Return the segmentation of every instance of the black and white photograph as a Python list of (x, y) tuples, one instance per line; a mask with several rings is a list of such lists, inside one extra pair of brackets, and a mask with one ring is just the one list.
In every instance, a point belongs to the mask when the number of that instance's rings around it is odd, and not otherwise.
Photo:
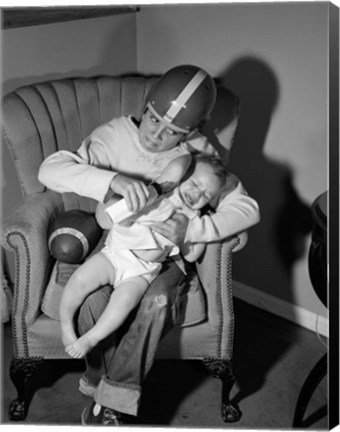
[(174, 2), (1, 5), (1, 387), (1, 426), (91, 426), (247, 430), (330, 430), (339, 425), (339, 6), (328, 1)]

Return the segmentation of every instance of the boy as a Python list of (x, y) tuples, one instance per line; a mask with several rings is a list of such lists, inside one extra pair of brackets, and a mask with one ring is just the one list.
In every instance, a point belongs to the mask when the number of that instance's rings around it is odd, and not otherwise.
[[(146, 184), (160, 174), (171, 160), (189, 153), (188, 143), (203, 122), (208, 120), (214, 105), (216, 94), (215, 83), (206, 72), (195, 66), (184, 65), (175, 67), (164, 74), (152, 88), (146, 99), (146, 105), (140, 123), (131, 117), (118, 117), (96, 129), (82, 144), (77, 152), (60, 151), (48, 157), (43, 163), (39, 172), (39, 180), (50, 189), (59, 192), (74, 192), (98, 201), (98, 222), (107, 230), (111, 225), (109, 218), (100, 219), (99, 215), (103, 215), (103, 203), (113, 194), (113, 199), (125, 198), (129, 210), (136, 211), (144, 207), (149, 199), (150, 191)], [(86, 355), (87, 370), (80, 381), (81, 391), (95, 400), (85, 410), (82, 417), (83, 424), (117, 424), (121, 413), (137, 416), (143, 382), (151, 366), (160, 340), (177, 322), (173, 314), (185, 291), (182, 272), (173, 260), (169, 259), (163, 263), (162, 271), (146, 292), (129, 329), (119, 341), (110, 339), (104, 344), (100, 343)], [(190, 220), (184, 215), (176, 213), (165, 222), (152, 223), (152, 230), (171, 240), (174, 244), (217, 241), (247, 229), (259, 221), (258, 204), (248, 196), (239, 180), (229, 174), (228, 181), (214, 200), (215, 213)], [(102, 287), (86, 299), (80, 311), (78, 327), (82, 335), (92, 328), (110, 299), (110, 287)], [(189, 145), (204, 153), (216, 153), (215, 149), (207, 143), (207, 139), (198, 133)], [(154, 303), (153, 296), (161, 294), (164, 300), (160, 307), (150, 310), (147, 302)]]
[[(195, 155), (193, 173), (177, 187), (146, 207), (140, 212), (125, 219), (121, 212), (117, 213), (117, 203), (107, 208), (107, 212), (114, 218), (123, 219), (119, 224), (113, 224), (104, 248), (83, 264), (71, 277), (64, 290), (60, 307), (60, 315), (63, 340), (66, 352), (74, 358), (81, 358), (98, 343), (117, 329), (137, 305), (151, 283), (160, 272), (162, 263), (168, 255), (177, 255), (180, 249), (170, 241), (161, 235), (153, 234), (149, 226), (153, 220), (165, 221), (176, 212), (182, 212), (191, 219), (199, 215), (199, 210), (209, 203), (226, 181), (226, 171), (219, 159), (204, 155)], [(91, 292), (106, 284), (114, 286), (109, 303), (95, 326), (78, 339), (73, 328), (73, 320), (75, 312)], [(183, 164), (176, 158), (156, 181), (159, 185), (178, 183), (177, 176), (169, 176), (169, 169), (171, 174), (182, 172), (182, 166), (173, 168), (174, 164)], [(180, 248), (186, 260), (191, 262), (196, 261), (203, 251), (204, 244), (182, 244)]]

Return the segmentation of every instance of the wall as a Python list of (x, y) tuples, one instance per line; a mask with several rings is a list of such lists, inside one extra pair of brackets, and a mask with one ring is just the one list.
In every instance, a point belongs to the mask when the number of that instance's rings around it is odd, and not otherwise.
[[(22, 85), (48, 80), (74, 76), (117, 75), (136, 71), (136, 14), (127, 14), (93, 19), (89, 19), (5, 30), (1, 30), (2, 56), (2, 71), (3, 95)], [(20, 188), (15, 174), (13, 165), (6, 147), (2, 145), (1, 195), (3, 199), (2, 206), (4, 216), (10, 213), (13, 208), (22, 201)], [(5, 262), (5, 269), (13, 281), (13, 265), (12, 254), (4, 254)]]
[(307, 256), (310, 239), (311, 221), (310, 205), (316, 197), (327, 189), (327, 125), (328, 3), (238, 3), (230, 4), (143, 6), (137, 17), (138, 41), (138, 70), (142, 73), (160, 73), (177, 64), (191, 63), (200, 65), (216, 77), (220, 77), (225, 85), (241, 97), (241, 118), (231, 157), (231, 167), (240, 177), (251, 195), (257, 199), (261, 208), (262, 222), (250, 230), (249, 245), (234, 258), (234, 278), (246, 285), (312, 312), (326, 316), (327, 312), (312, 290), (307, 268)]

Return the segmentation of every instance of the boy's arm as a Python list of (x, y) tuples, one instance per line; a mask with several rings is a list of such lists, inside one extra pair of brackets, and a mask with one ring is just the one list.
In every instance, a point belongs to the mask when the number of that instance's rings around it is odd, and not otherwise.
[(102, 202), (103, 201), (113, 179), (118, 173), (113, 171), (107, 166), (108, 162), (107, 154), (104, 146), (99, 142), (92, 142), (85, 140), (77, 152), (73, 153), (69, 151), (63, 150), (57, 152), (47, 157), (40, 167), (38, 177), (40, 182), (50, 189), (60, 193), (65, 192), (74, 192), (81, 196), (85, 196)]

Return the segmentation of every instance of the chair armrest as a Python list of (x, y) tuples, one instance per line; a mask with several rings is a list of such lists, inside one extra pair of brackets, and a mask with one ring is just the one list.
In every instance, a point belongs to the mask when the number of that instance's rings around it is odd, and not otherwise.
[(202, 286), (206, 295), (208, 321), (218, 334), (218, 347), (217, 352), (219, 358), (232, 358), (234, 323), (234, 315), (232, 285), (232, 253), (241, 250), (247, 242), (247, 233), (243, 232), (238, 235), (233, 236), (221, 242), (209, 243), (202, 257), (196, 263), (197, 272)]
[(60, 194), (51, 191), (47, 191), (34, 194), (25, 199), (24, 203), (16, 208), (4, 221), (1, 236), (1, 242), (3, 247), (14, 252), (15, 256), (15, 274), (12, 319), (14, 324), (17, 322), (24, 326), (34, 321), (40, 313), (40, 305), (52, 266), (53, 260), (50, 255), (48, 249), (47, 240), (48, 226), (52, 218), (64, 210), (64, 206)]

